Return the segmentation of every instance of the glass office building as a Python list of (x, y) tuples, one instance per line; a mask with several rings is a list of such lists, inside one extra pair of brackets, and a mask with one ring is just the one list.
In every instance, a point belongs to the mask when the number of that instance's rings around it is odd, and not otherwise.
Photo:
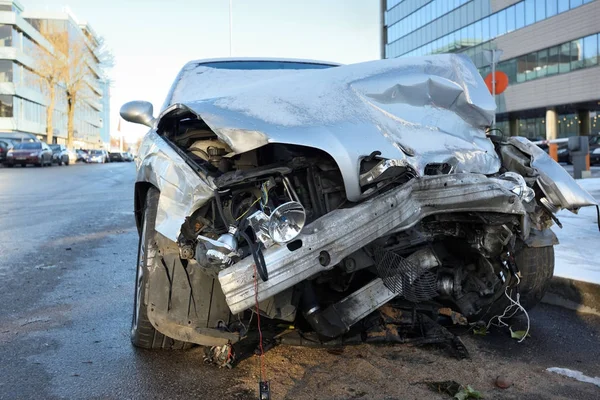
[(427, 55), (441, 53), (463, 53), (469, 56), (484, 77), (490, 73), (490, 66), (484, 56), (484, 50), (499, 49), (504, 51), (497, 68), (509, 76), (509, 89), (497, 97), (498, 127), (507, 133), (535, 138), (565, 137), (580, 134), (600, 133), (600, 69), (599, 65), (600, 27), (600, 1), (592, 0), (383, 0), (383, 35), (382, 52), (385, 58)]

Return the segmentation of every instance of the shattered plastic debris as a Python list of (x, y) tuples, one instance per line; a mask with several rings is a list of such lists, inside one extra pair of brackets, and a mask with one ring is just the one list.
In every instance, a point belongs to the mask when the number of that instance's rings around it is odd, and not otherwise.
[(590, 377), (585, 375), (581, 372), (565, 368), (552, 367), (547, 369), (547, 371), (556, 373), (565, 376), (575, 379), (581, 382), (590, 383), (600, 387), (600, 377)]

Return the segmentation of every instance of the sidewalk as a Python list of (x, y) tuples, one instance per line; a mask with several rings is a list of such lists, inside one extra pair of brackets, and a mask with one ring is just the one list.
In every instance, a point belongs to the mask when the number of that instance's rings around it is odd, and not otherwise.
[[(563, 225), (563, 230), (556, 226), (552, 228), (558, 237), (560, 244), (555, 247), (555, 268), (554, 275), (560, 277), (593, 283), (600, 284), (600, 232), (598, 228), (596, 207), (584, 207), (577, 215), (564, 210), (557, 215)], [(591, 178), (577, 181), (580, 185), (600, 201), (600, 178)]]

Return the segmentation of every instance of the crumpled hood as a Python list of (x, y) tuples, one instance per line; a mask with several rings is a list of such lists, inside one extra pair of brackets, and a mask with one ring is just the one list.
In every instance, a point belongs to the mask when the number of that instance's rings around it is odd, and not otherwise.
[(188, 108), (206, 122), (213, 131), (238, 154), (271, 143), (286, 143), (318, 148), (330, 154), (336, 161), (343, 175), (348, 200), (360, 200), (359, 160), (378, 150), (383, 158), (402, 160), (422, 175), (428, 163), (450, 163), (455, 171), (489, 174), (499, 171), (500, 161), (490, 140), (485, 137), (484, 127), (491, 125), (495, 104), (476, 68), (464, 55), (440, 55), (414, 58), (383, 60), (317, 70), (251, 71), (214, 69), (195, 65), (185, 68), (172, 95), (172, 104), (160, 116), (168, 115), (175, 108)]

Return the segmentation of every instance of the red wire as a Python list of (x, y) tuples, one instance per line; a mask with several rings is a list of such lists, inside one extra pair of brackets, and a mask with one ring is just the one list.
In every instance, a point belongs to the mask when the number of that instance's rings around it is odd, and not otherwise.
[(264, 357), (263, 338), (261, 329), (258, 296), (258, 276), (256, 264), (254, 264), (254, 278), (255, 300), (257, 320), (257, 325), (259, 333), (259, 341), (260, 355), (259, 357), (260, 361), (260, 365), (261, 381), (266, 381), (266, 371), (264, 363)]

